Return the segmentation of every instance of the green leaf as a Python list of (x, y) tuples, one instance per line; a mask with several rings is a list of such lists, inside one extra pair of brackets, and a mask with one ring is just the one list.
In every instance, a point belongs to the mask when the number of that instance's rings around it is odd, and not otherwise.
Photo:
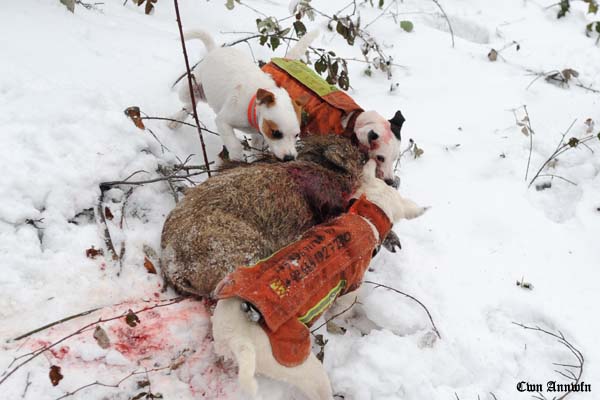
[(300, 38), (306, 34), (306, 28), (302, 21), (298, 20), (293, 23), (294, 30), (298, 38)]
[(268, 36), (266, 35), (262, 35), (261, 37), (260, 35), (259, 44), (262, 46), (264, 46), (268, 39)]
[(579, 144), (579, 140), (577, 138), (573, 137), (571, 137), (568, 142), (568, 145), (571, 147), (575, 147)]
[(570, 11), (570, 1), (568, 0), (561, 0), (559, 4), (560, 9), (557, 15), (558, 20), (559, 19), (566, 16), (566, 13)]
[(287, 28), (283, 30), (278, 33), (279, 36), (284, 37), (290, 32), (291, 28)]
[(270, 39), (270, 43), (272, 50), (275, 50), (280, 44), (280, 38), (276, 36), (271, 36)]
[(349, 78), (346, 72), (344, 71), (342, 71), (338, 79), (338, 84), (340, 88), (344, 90), (348, 90), (349, 86)]
[(382, 8), (384, 4), (384, 0), (379, 0), (378, 7), (379, 8), (381, 9)]
[(404, 31), (408, 32), (412, 32), (414, 27), (413, 23), (412, 22), (407, 20), (404, 20), (400, 22), (400, 26)]
[(225, 6), (228, 10), (230, 10), (234, 9), (234, 0), (227, 0)]
[(327, 65), (326, 61), (322, 58), (317, 61), (316, 61), (314, 66), (317, 73), (321, 74), (327, 70)]
[(600, 141), (600, 131), (597, 135), (597, 136)]

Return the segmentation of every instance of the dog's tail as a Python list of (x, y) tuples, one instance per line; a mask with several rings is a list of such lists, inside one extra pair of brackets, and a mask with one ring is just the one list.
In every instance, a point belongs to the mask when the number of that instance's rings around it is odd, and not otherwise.
[(301, 59), (308, 48), (313, 41), (319, 36), (320, 32), (319, 30), (314, 30), (305, 34), (295, 45), (292, 49), (290, 49), (286, 55), (286, 58), (291, 59)]
[(207, 32), (203, 30), (196, 30), (192, 31), (185, 31), (184, 36), (185, 40), (198, 39), (202, 41), (207, 51), (209, 52), (215, 48), (216, 46), (215, 42), (211, 35)]

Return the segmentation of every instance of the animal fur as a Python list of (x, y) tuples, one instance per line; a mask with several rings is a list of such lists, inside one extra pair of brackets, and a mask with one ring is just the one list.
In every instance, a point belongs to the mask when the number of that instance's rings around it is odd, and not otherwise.
[(333, 136), (315, 136), (306, 139), (299, 151), (298, 160), (286, 163), (259, 162), (226, 170), (188, 191), (186, 196), (168, 216), (163, 227), (161, 266), (166, 280), (181, 292), (203, 296), (209, 295), (224, 276), (239, 266), (253, 264), (292, 242), (309, 228), (338, 215), (345, 210), (352, 194), (357, 188), (364, 161), (363, 156), (357, 148), (344, 138)]
[[(234, 297), (218, 301), (212, 319), (216, 353), (236, 360), (239, 367), (238, 377), (241, 387), (249, 394), (255, 397), (258, 387), (255, 378), (255, 374), (261, 374), (274, 379), (287, 382), (299, 388), (311, 400), (332, 400), (332, 394), (328, 376), (323, 366), (311, 352), (308, 357), (302, 364), (290, 368), (280, 365), (273, 356), (271, 346), (267, 335), (260, 324), (250, 321), (243, 310), (241, 299)], [(365, 194), (370, 201), (380, 207), (392, 223), (404, 218), (409, 219), (418, 217), (425, 212), (426, 208), (418, 206), (410, 200), (403, 199), (398, 192), (375, 177), (375, 161), (370, 161), (366, 166), (362, 179), (362, 183), (356, 195)], [(374, 234), (378, 238), (378, 230), (370, 224)], [(341, 298), (354, 295), (350, 293)]]

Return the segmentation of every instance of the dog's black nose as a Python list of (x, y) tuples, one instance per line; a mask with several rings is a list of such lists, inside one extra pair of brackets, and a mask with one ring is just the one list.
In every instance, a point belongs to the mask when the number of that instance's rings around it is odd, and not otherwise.
[(399, 187), (400, 183), (400, 178), (396, 176), (394, 179), (386, 179), (384, 180), (386, 184), (393, 187), (397, 189)]
[(289, 154), (288, 154), (284, 156), (283, 161), (285, 162), (292, 161), (294, 160), (294, 156), (293, 156)]

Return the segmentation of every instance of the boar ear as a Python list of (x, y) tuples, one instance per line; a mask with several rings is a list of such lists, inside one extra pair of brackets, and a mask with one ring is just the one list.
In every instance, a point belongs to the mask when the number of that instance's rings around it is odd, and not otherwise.
[(370, 145), (371, 143), (379, 138), (379, 136), (374, 130), (370, 130), (368, 133), (368, 141)]
[(402, 114), (400, 110), (398, 110), (395, 114), (393, 118), (389, 120), (389, 121), (391, 125), (391, 129), (395, 137), (399, 140), (401, 140), (401, 136), (400, 132), (403, 124), (405, 121), (405, 119)]
[(269, 107), (275, 104), (275, 98), (273, 93), (267, 90), (263, 89), (258, 89), (256, 95), (257, 102), (261, 105), (265, 105)]

